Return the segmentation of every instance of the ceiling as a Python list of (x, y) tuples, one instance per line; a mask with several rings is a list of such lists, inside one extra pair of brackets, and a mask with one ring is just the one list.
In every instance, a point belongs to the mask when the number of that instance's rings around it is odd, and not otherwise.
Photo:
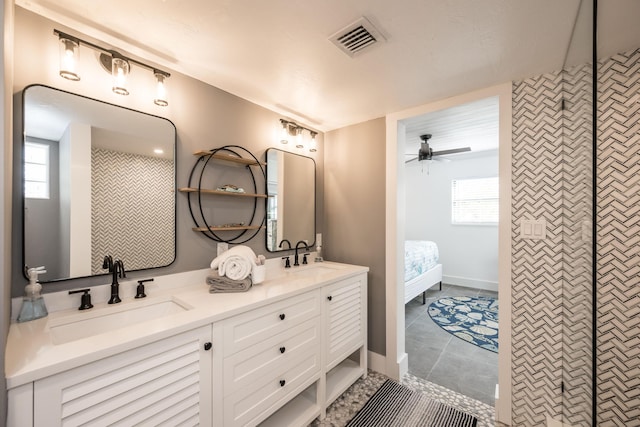
[[(298, 0), (108, 0), (16, 0), (16, 4), (95, 38), (113, 44), (119, 51), (185, 74), (263, 106), (320, 131), (328, 131), (433, 101), (502, 83), (561, 69), (566, 60), (578, 64), (590, 59), (589, 14), (579, 14), (581, 0), (386, 0), (326, 0), (312, 3)], [(640, 40), (640, 0), (609, 0), (600, 8), (601, 52), (607, 54), (637, 47)], [(331, 36), (361, 17), (365, 17), (377, 28), (384, 39), (355, 57), (347, 56), (329, 40)], [(575, 37), (569, 50), (574, 27), (585, 36)]]

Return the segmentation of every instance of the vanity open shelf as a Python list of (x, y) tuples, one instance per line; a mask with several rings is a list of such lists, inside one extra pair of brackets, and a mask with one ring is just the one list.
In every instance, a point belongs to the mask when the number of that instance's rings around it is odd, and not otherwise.
[(179, 192), (192, 192), (190, 193), (199, 192), (205, 194), (220, 195), (238, 197), (250, 197), (263, 198), (267, 198), (267, 194), (243, 193), (237, 193), (225, 191), (206, 189), (202, 189), (198, 190), (197, 188), (188, 187), (179, 188)]
[(252, 166), (260, 166), (258, 165), (266, 166), (266, 163), (260, 162), (256, 162), (255, 160), (246, 158), (233, 156), (221, 153), (216, 153), (212, 154), (212, 151), (208, 150), (200, 150), (193, 153), (194, 155), (199, 157), (204, 156), (210, 156), (215, 159), (220, 160), (226, 161), (243, 165)]
[[(195, 225), (192, 230), (200, 233), (214, 241), (241, 244), (250, 240), (265, 228), (265, 216), (258, 204), (258, 200), (267, 199), (266, 188), (266, 163), (260, 161), (249, 151), (242, 147), (234, 145), (228, 145), (210, 150), (200, 150), (193, 153), (197, 158), (189, 176), (188, 186), (179, 188), (178, 191), (187, 194), (190, 212)], [(246, 218), (230, 217), (228, 213), (232, 208), (244, 210), (246, 202), (240, 202), (240, 200), (254, 200)], [(236, 190), (240, 187), (250, 190), (233, 191), (224, 191), (228, 187)], [(240, 172), (235, 166), (242, 166), (245, 173)], [(223, 199), (214, 200), (210, 197), (223, 196)]]
[(203, 227), (193, 227), (192, 230), (200, 232), (213, 231), (230, 231), (251, 230), (256, 230), (266, 228), (263, 226), (231, 226), (227, 227), (223, 226), (210, 226), (209, 228)]

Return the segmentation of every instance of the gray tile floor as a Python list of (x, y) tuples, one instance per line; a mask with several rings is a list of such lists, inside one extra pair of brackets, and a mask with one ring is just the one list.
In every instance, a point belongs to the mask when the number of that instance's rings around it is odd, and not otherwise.
[(494, 394), (498, 378), (498, 354), (484, 349), (456, 337), (445, 331), (432, 321), (427, 311), (429, 305), (432, 301), (447, 296), (491, 296), (497, 298), (497, 292), (487, 291), (444, 284), (440, 292), (437, 286), (427, 291), (426, 305), (422, 305), (422, 294), (405, 305), (405, 350), (408, 354), (408, 373), (493, 406), (495, 402)]

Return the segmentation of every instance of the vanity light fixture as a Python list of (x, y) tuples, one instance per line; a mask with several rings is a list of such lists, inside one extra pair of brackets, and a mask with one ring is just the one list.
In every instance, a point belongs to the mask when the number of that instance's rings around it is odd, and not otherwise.
[(113, 80), (112, 89), (114, 93), (121, 95), (129, 95), (129, 91), (127, 89), (127, 76), (129, 75), (130, 67), (129, 62), (123, 57), (112, 53), (111, 63), (112, 69), (111, 71)]
[(76, 38), (59, 36), (60, 48), (60, 69), (59, 73), (61, 77), (71, 80), (76, 81), (80, 80), (80, 76), (78, 72), (79, 52), (79, 43)]
[(60, 75), (65, 78), (76, 81), (81, 79), (78, 70), (79, 46), (83, 45), (100, 52), (99, 61), (105, 70), (111, 74), (112, 78), (112, 90), (116, 93), (122, 95), (128, 95), (129, 91), (127, 87), (127, 78), (131, 70), (131, 65), (133, 64), (152, 71), (156, 80), (156, 94), (154, 100), (155, 104), (161, 106), (168, 106), (165, 78), (171, 77), (169, 73), (158, 69), (147, 64), (125, 56), (116, 51), (110, 50), (54, 29), (54, 34), (58, 36), (60, 41)]
[(309, 152), (317, 152), (316, 140), (317, 132), (291, 121), (280, 119), (280, 122), (282, 127), (280, 141), (283, 144), (288, 144), (290, 136), (296, 138), (296, 148), (304, 149), (304, 133), (305, 131), (309, 132), (311, 138)]
[(316, 140), (317, 132), (311, 131), (310, 130), (311, 137), (310, 142), (310, 146), (309, 151), (312, 152), (317, 152), (317, 144)]
[(296, 148), (304, 148), (304, 140), (303, 129), (300, 127), (297, 128), (296, 144)]
[(156, 96), (154, 100), (154, 104), (161, 106), (167, 106), (168, 104), (165, 85), (164, 81), (167, 76), (168, 78), (168, 74), (157, 69), (153, 71), (157, 81), (156, 90)]
[(280, 119), (281, 124), (282, 128), (281, 127), (280, 143), (284, 144), (288, 144), (289, 134), (289, 122), (283, 119)]

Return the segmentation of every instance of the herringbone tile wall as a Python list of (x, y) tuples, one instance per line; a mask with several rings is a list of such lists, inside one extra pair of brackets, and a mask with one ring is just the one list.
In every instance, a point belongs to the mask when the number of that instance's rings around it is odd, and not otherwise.
[(92, 273), (106, 273), (101, 267), (104, 255), (109, 254), (116, 258), (122, 259), (127, 270), (133, 270), (167, 265), (173, 261), (175, 248), (175, 199), (173, 161), (122, 152), (93, 148), (92, 156)]
[(597, 354), (597, 396), (598, 426), (640, 426), (640, 49), (624, 54), (620, 54), (600, 63), (598, 69), (598, 101), (597, 198)]
[(593, 346), (592, 251), (593, 181), (593, 139), (592, 64), (585, 64), (562, 72), (563, 80), (562, 90), (565, 103), (563, 122), (564, 131), (563, 158), (566, 165), (564, 176), (564, 215), (565, 233), (562, 246), (565, 271), (563, 277), (562, 360), (564, 391), (562, 395), (562, 422), (572, 426), (590, 426), (592, 422), (592, 356)]
[[(557, 74), (553, 73), (513, 83), (512, 230), (513, 288), (512, 355), (513, 371), (512, 422), (519, 426), (545, 425), (547, 415), (574, 426), (591, 426), (591, 324), (591, 274), (591, 182), (591, 73), (589, 64)], [(598, 426), (640, 426), (640, 274), (640, 108), (640, 53), (640, 49), (601, 61), (598, 68), (597, 231), (597, 279), (596, 394)], [(547, 222), (547, 239), (538, 241), (519, 239), (520, 221), (524, 218), (544, 218)], [(564, 97), (567, 109), (561, 111), (560, 102)], [(564, 381), (565, 393), (559, 389)]]
[[(512, 411), (512, 424), (519, 426), (545, 426), (547, 414), (556, 417), (561, 413), (562, 399), (560, 391), (562, 376), (562, 292), (564, 264), (563, 252), (565, 172), (563, 138), (562, 101), (562, 77), (560, 73), (553, 73), (513, 83), (512, 156)], [(534, 240), (519, 238), (521, 219), (546, 219), (546, 239)]]

